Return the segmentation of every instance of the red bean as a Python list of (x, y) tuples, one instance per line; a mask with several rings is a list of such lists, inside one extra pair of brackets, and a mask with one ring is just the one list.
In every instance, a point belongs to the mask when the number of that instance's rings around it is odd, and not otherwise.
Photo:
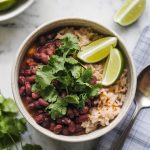
[(81, 124), (76, 124), (76, 132), (79, 132), (83, 130), (83, 127), (82, 129)]
[(25, 77), (23, 76), (19, 76), (19, 83), (20, 85), (24, 85), (25, 83)]
[(67, 124), (65, 125), (69, 125), (71, 123), (71, 119), (70, 119), (66, 117), (62, 118), (62, 123)]
[(46, 38), (44, 36), (40, 36), (39, 39), (39, 43), (42, 47), (45, 43), (46, 45)]
[(37, 109), (41, 108), (41, 106), (39, 102), (37, 101), (34, 102), (28, 105), (29, 109)]
[(37, 67), (35, 66), (33, 66), (30, 68), (31, 70), (32, 75), (35, 75), (37, 70)]
[(45, 107), (49, 105), (49, 103), (43, 99), (41, 98), (39, 98), (38, 101), (40, 105)]
[(79, 111), (78, 110), (74, 108), (73, 111), (75, 116), (79, 116)]
[(67, 128), (65, 128), (62, 130), (62, 134), (65, 135), (69, 135), (69, 132)]
[(29, 97), (31, 94), (31, 86), (29, 82), (26, 82), (25, 85), (26, 91), (26, 93)]
[(72, 120), (68, 127), (68, 130), (72, 133), (74, 133), (76, 129), (76, 128), (75, 124)]
[(25, 94), (26, 89), (25, 86), (21, 86), (23, 87), (20, 87), (19, 92), (21, 96), (24, 96)]
[(74, 118), (74, 113), (72, 109), (68, 108), (67, 112), (67, 116), (70, 118)]
[(62, 130), (63, 126), (62, 128), (62, 125), (59, 124), (55, 126), (53, 131), (55, 132), (53, 133), (59, 134)]
[(95, 76), (93, 76), (90, 82), (92, 85), (96, 84), (97, 80), (97, 77)]
[(38, 60), (39, 62), (40, 58), (40, 53), (35, 53), (34, 56), (35, 60)]
[(44, 121), (44, 117), (41, 113), (40, 115), (38, 115), (34, 117), (35, 121), (39, 124), (43, 122)]
[(26, 69), (28, 70), (24, 70), (24, 74), (25, 76), (29, 76), (33, 74), (32, 73), (30, 69)]
[(32, 98), (28, 96), (25, 98), (25, 100), (28, 104), (32, 102)]
[(55, 35), (53, 34), (48, 34), (47, 37), (48, 40), (52, 40), (53, 39)]
[(87, 114), (89, 112), (89, 108), (86, 106), (85, 106), (80, 110), (80, 114)]
[(26, 81), (31, 82), (29, 83), (34, 83), (35, 81), (35, 75), (30, 76), (26, 77)]
[(83, 115), (79, 116), (79, 122), (81, 123), (88, 120), (88, 115), (86, 114), (87, 115)]
[(54, 42), (56, 47), (58, 47), (56, 48), (60, 47), (61, 43), (60, 40), (55, 40), (55, 42)]
[(41, 63), (48, 64), (48, 57), (49, 59), (48, 55), (47, 55), (44, 53), (40, 53), (40, 60), (43, 62)]
[(86, 103), (87, 106), (91, 108), (92, 107), (92, 103), (91, 100), (88, 100)]
[(57, 125), (53, 122), (51, 122), (50, 125), (49, 129), (52, 131), (54, 131), (54, 127)]
[(32, 93), (32, 98), (34, 99), (38, 99), (40, 97), (38, 93)]

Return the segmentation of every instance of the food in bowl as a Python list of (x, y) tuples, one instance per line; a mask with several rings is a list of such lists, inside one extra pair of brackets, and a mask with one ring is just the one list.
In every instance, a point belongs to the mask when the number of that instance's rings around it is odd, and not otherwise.
[(0, 11), (5, 11), (11, 8), (16, 4), (18, 0), (0, 0)]
[(109, 46), (109, 53), (102, 59), (96, 62), (85, 62), (80, 58), (78, 54), (92, 43), (105, 37), (89, 28), (81, 27), (68, 27), (66, 28), (60, 29), (41, 35), (31, 46), (28, 50), (20, 66), (19, 76), (18, 78), (19, 92), (23, 102), (27, 110), (38, 124), (47, 129), (57, 134), (68, 135), (79, 135), (91, 132), (95, 130), (109, 125), (115, 118), (119, 114), (125, 99), (127, 91), (127, 74), (128, 70), (125, 66), (120, 68), (117, 78), (109, 85), (102, 85), (102, 81), (108, 69), (108, 61), (110, 61), (111, 48), (116, 46), (116, 44)]

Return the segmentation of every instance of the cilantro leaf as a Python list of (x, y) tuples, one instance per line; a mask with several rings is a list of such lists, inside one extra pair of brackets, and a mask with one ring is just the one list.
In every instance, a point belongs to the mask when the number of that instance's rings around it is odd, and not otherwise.
[(49, 63), (49, 68), (50, 66), (52, 73), (53, 71), (53, 74), (58, 72), (59, 71), (64, 70), (64, 68), (65, 58), (55, 55), (54, 55), (50, 58)]
[(98, 93), (100, 89), (102, 86), (101, 84), (96, 84), (92, 86), (88, 93), (89, 98), (90, 97), (93, 97), (98, 96)]
[(42, 150), (41, 146), (37, 145), (35, 145), (27, 144), (23, 146), (22, 150)]
[(68, 103), (75, 104), (79, 104), (79, 97), (76, 95), (68, 95), (63, 99)]
[(78, 65), (76, 65), (71, 68), (71, 72), (72, 76), (76, 79), (80, 78), (81, 75), (83, 70), (83, 67)]
[(70, 33), (68, 33), (63, 37), (65, 38), (61, 39), (61, 43), (62, 43), (60, 47), (58, 48), (56, 52), (60, 55), (66, 52), (70, 52), (67, 54), (72, 54), (77, 52), (80, 48), (79, 43), (79, 41), (76, 36)]
[(79, 63), (77, 60), (72, 57), (68, 57), (67, 59), (66, 57), (66, 61), (65, 59), (66, 63), (73, 65), (75, 65)]
[(50, 110), (50, 114), (52, 119), (55, 120), (57, 118), (59, 118), (66, 114), (67, 108), (67, 104), (62, 98), (58, 97), (56, 102), (51, 104), (46, 108), (49, 110)]
[(48, 86), (49, 86), (49, 85), (52, 81), (53, 80), (56, 78), (52, 73), (52, 71), (51, 73), (48, 69), (48, 71), (44, 70), (46, 68), (41, 67), (38, 71), (37, 69), (36, 76), (36, 82), (40, 85), (41, 89), (43, 89)]
[(90, 68), (88, 68), (84, 70), (81, 77), (80, 81), (82, 81), (88, 83), (91, 81), (92, 77), (92, 69)]
[(3, 101), (2, 108), (3, 112), (12, 113), (17, 113), (18, 111), (18, 109), (15, 103), (12, 99), (8, 98)]
[(0, 96), (0, 104), (2, 104), (4, 100), (4, 98), (1, 94)]
[(55, 102), (58, 96), (58, 92), (56, 90), (53, 86), (49, 86), (44, 89), (45, 90), (40, 91), (40, 95), (46, 100), (49, 102)]
[(79, 95), (80, 102), (79, 100), (78, 108), (83, 108), (85, 106), (85, 102), (89, 99), (88, 98), (86, 93), (82, 94)]
[(70, 74), (66, 73), (68, 74), (62, 76), (58, 76), (60, 77), (56, 79), (59, 81), (60, 81), (60, 82), (64, 88), (64, 89), (69, 86), (72, 86), (73, 80), (73, 79)]

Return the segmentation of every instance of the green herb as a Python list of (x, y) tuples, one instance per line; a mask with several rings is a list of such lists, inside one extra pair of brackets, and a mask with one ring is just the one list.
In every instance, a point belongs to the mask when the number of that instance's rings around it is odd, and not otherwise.
[(58, 99), (57, 97), (57, 101), (54, 103), (53, 103), (47, 107), (47, 110), (50, 110), (51, 118), (55, 120), (57, 118), (59, 118), (66, 114), (67, 108), (67, 104), (63, 99), (59, 97)]
[(16, 144), (20, 139), (21, 141), (21, 134), (25, 132), (26, 130), (26, 123), (24, 118), (18, 118), (18, 110), (16, 105), (13, 100), (9, 98), (5, 98), (4, 96), (0, 95), (0, 149), (5, 150), (11, 150), (12, 145), (15, 145), (16, 149), (18, 150), (18, 148)]
[[(77, 108), (81, 108), (84, 107), (86, 101), (90, 98), (92, 98), (98, 95), (98, 92), (101, 87), (99, 84), (93, 85), (89, 84), (92, 78), (92, 69), (90, 68), (85, 69), (80, 63), (79, 61), (74, 58), (77, 51), (80, 49), (77, 37), (70, 33), (65, 35), (63, 39), (61, 41), (61, 46), (56, 50), (56, 54), (49, 58), (49, 63), (46, 65), (41, 65), (38, 70), (36, 74), (36, 82), (32, 87), (32, 91), (37, 92), (46, 100), (49, 102), (49, 106), (46, 108), (51, 116), (52, 119), (60, 118), (66, 114), (68, 104), (69, 105), (73, 105), (77, 107)], [(66, 96), (65, 97), (61, 97), (61, 92), (65, 92)], [(54, 85), (57, 80), (58, 85)]]
[(42, 149), (39, 145), (35, 145), (27, 144), (25, 145), (24, 145), (22, 150), (42, 150)]
[(79, 41), (76, 36), (70, 33), (67, 33), (61, 41), (62, 44), (61, 45), (58, 49), (56, 53), (59, 55), (63, 55), (66, 51), (67, 53), (69, 49), (69, 54), (75, 54), (79, 49), (80, 51), (80, 47), (78, 43), (79, 43)]

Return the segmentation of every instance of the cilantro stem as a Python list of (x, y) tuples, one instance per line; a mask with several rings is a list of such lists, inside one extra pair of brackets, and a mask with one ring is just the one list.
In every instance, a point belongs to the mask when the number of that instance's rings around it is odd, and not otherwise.
[(23, 148), (22, 138), (20, 138), (21, 148)]
[(67, 96), (69, 94), (67, 86), (66, 88)]
[(10, 138), (14, 144), (14, 145), (16, 148), (16, 150), (19, 150), (16, 143), (12, 137), (8, 132), (7, 134)]

